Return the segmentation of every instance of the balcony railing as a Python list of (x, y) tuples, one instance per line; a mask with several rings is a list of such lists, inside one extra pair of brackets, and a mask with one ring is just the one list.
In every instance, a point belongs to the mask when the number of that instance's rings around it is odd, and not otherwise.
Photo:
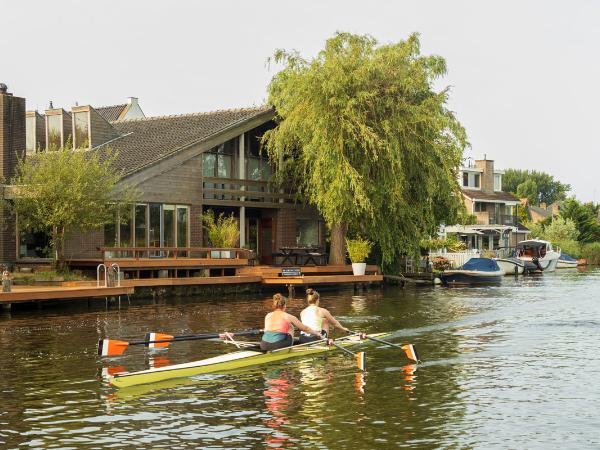
[(518, 220), (517, 216), (511, 215), (505, 215), (490, 213), (489, 218), (489, 224), (492, 225), (515, 226), (517, 226), (517, 220)]
[(285, 191), (283, 193), (277, 186), (270, 182), (224, 178), (203, 177), (203, 202), (206, 204), (248, 203), (260, 203), (264, 206), (276, 207), (285, 204), (294, 204), (295, 195)]

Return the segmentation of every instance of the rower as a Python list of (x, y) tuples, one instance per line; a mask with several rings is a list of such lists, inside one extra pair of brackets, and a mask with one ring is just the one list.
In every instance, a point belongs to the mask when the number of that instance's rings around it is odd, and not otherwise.
[[(319, 306), (320, 300), (320, 296), (318, 292), (310, 288), (306, 290), (308, 306), (301, 312), (301, 319), (303, 324), (312, 329), (321, 330), (321, 334), (320, 339), (327, 338), (329, 334), (329, 325), (333, 326), (331, 327), (340, 329), (346, 332), (350, 332), (350, 330), (339, 323), (331, 314), (328, 310)], [(307, 343), (319, 340), (312, 335), (301, 332), (300, 337), (300, 343)]]
[(265, 320), (264, 333), (260, 343), (260, 347), (262, 351), (270, 351), (285, 347), (289, 347), (293, 345), (293, 325), (309, 335), (312, 335), (320, 339), (321, 337), (320, 331), (314, 330), (304, 325), (294, 316), (285, 312), (287, 300), (283, 295), (278, 293), (273, 296), (273, 311), (269, 313), (265, 316)]

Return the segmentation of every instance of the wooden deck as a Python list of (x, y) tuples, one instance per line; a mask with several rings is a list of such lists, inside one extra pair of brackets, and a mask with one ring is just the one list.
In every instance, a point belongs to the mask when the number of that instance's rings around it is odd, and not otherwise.
[(117, 263), (121, 270), (152, 270), (175, 269), (213, 268), (243, 267), (248, 265), (248, 260), (239, 258), (227, 259), (195, 258), (141, 258), (137, 259), (129, 258), (112, 258), (104, 260), (104, 264), (109, 265)]
[(260, 276), (246, 275), (243, 276), (227, 276), (205, 277), (192, 277), (170, 278), (133, 279), (126, 279), (121, 282), (122, 286), (141, 287), (168, 286), (212, 285), (245, 284), (261, 283), (262, 279)]
[(43, 301), (52, 300), (93, 298), (109, 297), (132, 294), (134, 293), (134, 288), (129, 286), (113, 287), (77, 286), (13, 286), (12, 293), (0, 292), (0, 303), (4, 304)]
[(291, 277), (270, 277), (262, 278), (262, 284), (269, 285), (311, 285), (338, 284), (349, 284), (364, 283), (379, 282), (383, 281), (383, 275), (330, 275), (315, 275), (311, 276)]

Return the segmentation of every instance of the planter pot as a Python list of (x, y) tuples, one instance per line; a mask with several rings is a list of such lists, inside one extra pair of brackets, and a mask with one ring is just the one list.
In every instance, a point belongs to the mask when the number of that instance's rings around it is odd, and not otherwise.
[(352, 263), (353, 275), (357, 276), (358, 275), (365, 275), (366, 267), (367, 264), (363, 262), (364, 263)]

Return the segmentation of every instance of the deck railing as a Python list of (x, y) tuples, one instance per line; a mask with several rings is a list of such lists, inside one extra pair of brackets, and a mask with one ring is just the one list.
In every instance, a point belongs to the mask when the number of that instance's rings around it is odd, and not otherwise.
[(261, 181), (227, 178), (203, 177), (203, 199), (205, 204), (209, 204), (212, 202), (220, 203), (227, 202), (258, 202), (270, 205), (276, 205), (284, 203), (293, 203), (295, 198), (294, 195), (281, 189), (273, 183)]
[(118, 259), (137, 259), (160, 258), (170, 258), (174, 259), (181, 258), (214, 259), (249, 259), (250, 251), (246, 249), (236, 248), (189, 247), (98, 247), (103, 260)]

